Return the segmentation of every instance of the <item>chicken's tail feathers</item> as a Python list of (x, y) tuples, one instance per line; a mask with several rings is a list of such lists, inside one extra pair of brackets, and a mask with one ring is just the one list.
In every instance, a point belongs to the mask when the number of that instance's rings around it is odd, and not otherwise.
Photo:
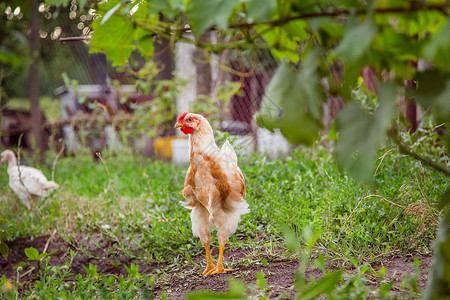
[(195, 201), (191, 200), (187, 200), (185, 201), (180, 201), (180, 204), (186, 208), (191, 209), (193, 209), (195, 206)]
[(221, 152), (233, 163), (237, 163), (237, 157), (235, 152), (232, 146), (227, 139), (224, 144), (223, 144), (221, 148)]
[(48, 189), (55, 190), (59, 188), (60, 187), (59, 184), (55, 183), (57, 182), (52, 181), (48, 181), (46, 185), (47, 190)]
[(240, 215), (245, 214), (250, 212), (249, 206), (247, 202), (245, 201), (241, 201), (243, 202), (238, 202), (236, 206), (237, 206), (238, 210)]

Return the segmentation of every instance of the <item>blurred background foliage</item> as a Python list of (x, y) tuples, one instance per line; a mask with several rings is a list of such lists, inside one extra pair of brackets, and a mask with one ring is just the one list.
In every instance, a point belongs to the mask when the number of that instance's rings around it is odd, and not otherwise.
[[(41, 48), (40, 59), (40, 85), (41, 95), (53, 97), (55, 89), (64, 83), (61, 75), (65, 73), (71, 78), (75, 79), (81, 84), (87, 84), (97, 81), (96, 65), (97, 61), (89, 56), (89, 45), (83, 42), (62, 44), (58, 39), (63, 36), (77, 36), (86, 35), (91, 31), (90, 26), (95, 15), (89, 13), (90, 3), (73, 1), (69, 6), (51, 6), (43, 2), (39, 4), (40, 30), (40, 44)], [(0, 76), (2, 105), (9, 97), (21, 98), (28, 96), (28, 70), (31, 62), (29, 41), (30, 19), (29, 1), (8, 0), (0, 2)]]

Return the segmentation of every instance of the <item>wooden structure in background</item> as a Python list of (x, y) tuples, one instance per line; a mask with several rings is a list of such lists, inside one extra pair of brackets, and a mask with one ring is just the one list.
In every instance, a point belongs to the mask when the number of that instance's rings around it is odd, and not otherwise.
[(30, 11), (31, 15), (30, 22), (30, 56), (32, 59), (29, 76), (29, 89), (31, 120), (31, 129), (35, 142), (36, 147), (40, 153), (39, 158), (40, 162), (43, 162), (43, 154), (45, 147), (42, 132), (42, 125), (44, 121), (41, 112), (39, 102), (40, 95), (39, 84), (39, 73), (40, 51), (40, 36), (39, 31), (40, 27), (39, 23), (40, 21), (38, 8), (40, 4), (38, 0), (30, 0)]

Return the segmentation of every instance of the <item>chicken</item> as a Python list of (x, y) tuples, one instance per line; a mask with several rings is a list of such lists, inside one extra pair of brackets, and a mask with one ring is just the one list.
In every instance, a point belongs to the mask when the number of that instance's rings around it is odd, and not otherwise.
[(10, 150), (6, 150), (1, 153), (1, 158), (0, 163), (8, 163), (7, 171), (9, 175), (9, 186), (15, 193), (27, 208), (31, 210), (31, 199), (34, 197), (43, 198), (48, 196), (53, 191), (59, 187), (59, 185), (53, 181), (48, 181), (44, 174), (40, 170), (26, 166), (18, 166), (16, 157), (14, 152)]
[[(183, 113), (178, 119), (175, 128), (180, 128), (184, 134), (189, 134), (190, 167), (187, 172), (182, 193), (185, 200), (182, 205), (191, 210), (192, 231), (195, 236), (199, 236), (206, 253), (206, 267), (202, 275), (220, 274), (232, 270), (223, 268), (223, 257), (225, 245), (228, 241), (229, 235), (235, 233), (241, 215), (248, 212), (248, 205), (244, 199), (246, 191), (244, 177), (237, 163), (237, 157), (231, 145), (226, 141), (220, 150), (215, 143), (213, 131), (207, 119), (200, 115), (192, 113)], [(217, 265), (213, 265), (210, 254), (211, 234), (211, 229), (213, 225), (218, 229), (219, 254)]]

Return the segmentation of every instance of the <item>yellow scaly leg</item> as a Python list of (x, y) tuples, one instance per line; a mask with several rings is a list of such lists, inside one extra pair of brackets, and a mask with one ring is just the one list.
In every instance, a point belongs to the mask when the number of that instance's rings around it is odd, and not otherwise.
[(211, 260), (210, 251), (210, 245), (206, 245), (208, 246), (205, 246), (205, 251), (207, 260), (207, 264), (205, 269), (203, 273), (203, 275), (207, 276), (209, 272), (215, 268)]
[(225, 269), (223, 266), (223, 257), (224, 249), (225, 245), (219, 245), (219, 254), (218, 261), (216, 267), (211, 270), (205, 274), (204, 275), (206, 276), (214, 274), (218, 274), (231, 271), (234, 269)]

